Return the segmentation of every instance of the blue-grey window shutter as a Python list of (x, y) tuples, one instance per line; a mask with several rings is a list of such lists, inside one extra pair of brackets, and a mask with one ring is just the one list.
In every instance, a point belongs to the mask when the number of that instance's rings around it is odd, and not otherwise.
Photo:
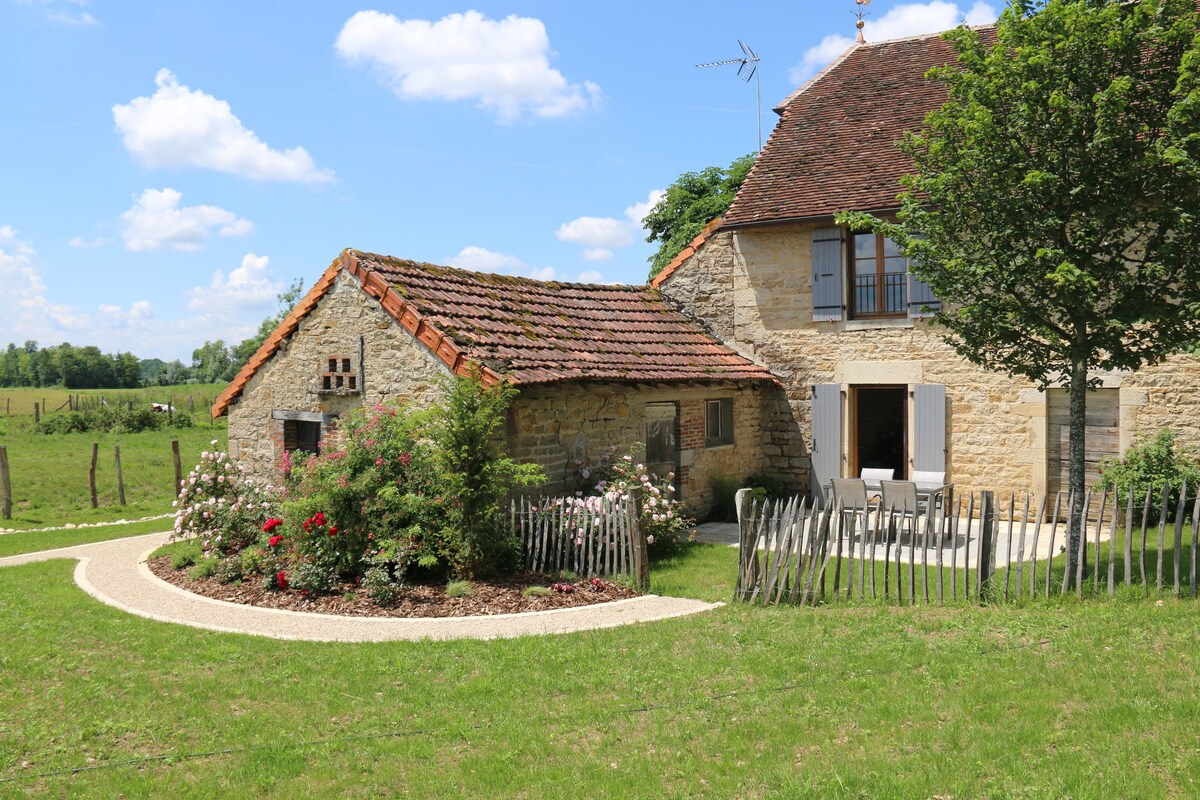
[(811, 479), (811, 495), (817, 503), (824, 507), (824, 489), (833, 477), (841, 477), (841, 393), (839, 384), (820, 384), (813, 387), (811, 422), (812, 426)]
[(944, 472), (946, 468), (946, 400), (945, 386), (940, 384), (917, 384), (914, 391), (915, 425), (914, 469), (918, 471), (933, 471)]
[(910, 260), (908, 275), (908, 318), (931, 317), (941, 308), (941, 302), (934, 294), (929, 285), (913, 276), (911, 272), (911, 262)]
[(813, 295), (813, 321), (841, 320), (843, 316), (843, 278), (842, 229), (836, 228), (821, 228), (813, 230), (812, 249)]

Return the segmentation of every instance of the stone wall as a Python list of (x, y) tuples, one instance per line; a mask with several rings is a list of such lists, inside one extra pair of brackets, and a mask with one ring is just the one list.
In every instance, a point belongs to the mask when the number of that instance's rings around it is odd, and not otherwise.
[[(283, 448), (283, 422), (272, 418), (273, 412), (313, 412), (344, 416), (357, 408), (395, 399), (429, 405), (437, 399), (436, 376), (450, 374), (444, 363), (417, 341), (360, 288), (358, 281), (344, 271), (287, 343), (251, 378), (238, 401), (229, 409), (229, 447), (231, 455), (262, 479), (275, 480), (281, 467)], [(362, 363), (363, 392), (340, 395), (318, 392), (319, 380), (328, 356), (346, 354), (357, 358), (361, 338), (363, 354)], [(336, 436), (336, 425), (331, 429), (323, 425), (322, 435), (325, 442)]]
[[(947, 476), (960, 490), (1043, 491), (1047, 480), (1046, 399), (1032, 384), (971, 365), (942, 340), (938, 328), (926, 320), (897, 319), (825, 322), (812, 321), (811, 258), (812, 226), (789, 225), (725, 232), (711, 238), (695, 256), (659, 288), (691, 314), (690, 303), (730, 345), (767, 366), (784, 380), (789, 417), (775, 426), (783, 440), (782, 450), (800, 461), (799, 470), (806, 473), (812, 441), (811, 388), (814, 384), (837, 383), (846, 391), (857, 385), (946, 385)], [(1121, 389), (1122, 448), (1163, 426), (1179, 430), (1194, 453), (1200, 444), (1200, 359), (1178, 355), (1163, 365), (1134, 374), (1100, 376), (1104, 386)], [(852, 434), (844, 396), (842, 428), (843, 471), (847, 473)], [(914, 438), (912, 400), (908, 412), (908, 457), (911, 465)]]
[[(803, 464), (805, 459), (786, 454), (786, 436), (764, 428), (763, 420), (790, 419), (776, 387), (718, 385), (570, 384), (523, 386), (511, 410), (507, 434), (509, 455), (520, 461), (542, 464), (550, 480), (544, 492), (564, 491), (573, 458), (595, 458), (612, 446), (623, 450), (645, 444), (645, 404), (655, 402), (678, 402), (683, 447), (679, 480), (681, 495), (693, 513), (705, 514), (711, 501), (711, 482), (716, 475), (742, 478), (765, 469), (764, 452), (773, 454), (773, 464)], [(357, 408), (395, 399), (429, 405), (438, 399), (437, 377), (450, 374), (446, 366), (362, 291), (354, 278), (344, 272), (283, 348), (254, 375), (229, 411), (229, 447), (231, 455), (264, 480), (277, 480), (282, 464), (284, 422), (272, 418), (273, 412), (309, 412), (345, 417)], [(341, 395), (318, 392), (319, 378), (330, 355), (357, 354), (361, 336), (363, 351), (363, 393)], [(703, 400), (734, 397), (734, 444), (705, 448)], [(336, 440), (336, 424), (322, 427), (323, 442)]]
[[(712, 480), (718, 476), (740, 479), (764, 469), (764, 449), (777, 446), (763, 430), (764, 407), (771, 408), (772, 391), (767, 386), (720, 384), (710, 386), (626, 384), (550, 384), (523, 387), (512, 412), (509, 427), (510, 455), (521, 461), (539, 463), (547, 473), (549, 493), (576, 490), (570, 479), (577, 458), (586, 464), (601, 457), (609, 449), (641, 452), (645, 442), (645, 406), (650, 403), (677, 402), (678, 435), (681, 446), (679, 480), (680, 495), (693, 515), (704, 516), (712, 501)], [(704, 446), (704, 400), (733, 397), (734, 444), (711, 447)]]

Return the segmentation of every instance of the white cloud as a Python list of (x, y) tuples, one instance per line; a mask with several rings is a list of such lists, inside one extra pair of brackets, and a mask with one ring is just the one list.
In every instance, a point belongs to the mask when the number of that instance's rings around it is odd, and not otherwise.
[(180, 208), (181, 193), (173, 189), (167, 188), (162, 190), (147, 189), (130, 209), (121, 214), (124, 225), (122, 233), (126, 249), (137, 252), (158, 250), (193, 251), (201, 249), (215, 228), (219, 236), (241, 236), (249, 233), (253, 226), (248, 220), (239, 218), (231, 212), (214, 206), (193, 206)]
[(545, 281), (557, 280), (558, 272), (552, 267), (534, 267), (526, 264), (519, 258), (475, 246), (469, 246), (464, 248), (455, 256), (447, 261), (451, 266), (479, 272), (505, 274)]
[(141, 300), (133, 303), (129, 311), (124, 311), (120, 306), (101, 304), (99, 310), (103, 316), (105, 322), (109, 327), (129, 329), (142, 329), (147, 321), (155, 319), (155, 315), (149, 301)]
[(190, 167), (210, 169), (256, 180), (322, 182), (334, 179), (331, 171), (318, 168), (303, 146), (281, 151), (272, 149), (244, 126), (227, 102), (180, 84), (170, 70), (160, 69), (155, 79), (157, 89), (152, 97), (137, 97), (125, 105), (114, 105), (112, 111), (116, 127), (128, 152), (145, 167), (170, 169)]
[(656, 189), (648, 193), (647, 198), (626, 208), (622, 218), (585, 216), (577, 218), (561, 225), (555, 235), (559, 240), (574, 243), (586, 247), (581, 256), (587, 261), (602, 261), (614, 258), (613, 250), (630, 246), (634, 243), (636, 237), (641, 238), (644, 234), (642, 223), (644, 218), (666, 192)]
[(502, 20), (490, 20), (478, 11), (450, 14), (435, 22), (419, 19), (401, 20), (392, 15), (376, 11), (359, 11), (346, 22), (334, 43), (337, 53), (350, 64), (368, 64), (379, 80), (404, 100), (474, 100), (479, 107), (492, 111), (503, 121), (513, 121), (527, 112), (542, 118), (565, 116), (599, 104), (601, 88), (592, 82), (571, 83), (548, 63), (552, 52), (545, 27), (539, 19), (511, 15)]
[[(969, 25), (987, 24), (996, 20), (999, 12), (991, 3), (978, 0), (966, 10), (956, 2), (945, 0), (931, 0), (927, 2), (903, 3), (895, 6), (877, 20), (867, 17), (863, 35), (869, 43), (948, 30), (964, 22)], [(806, 51), (800, 63), (793, 67), (789, 75), (792, 83), (801, 85), (840, 55), (854, 43), (854, 39), (846, 35), (834, 34), (827, 36), (819, 43)]]
[(100, 24), (92, 14), (82, 9), (91, 5), (90, 0), (16, 0), (20, 4), (32, 7), (40, 10), (45, 19), (52, 22), (77, 26), (96, 26)]
[(109, 239), (102, 237), (96, 237), (89, 239), (80, 236), (76, 236), (67, 241), (67, 245), (73, 248), (86, 249), (92, 249), (104, 246), (111, 243)]
[(578, 280), (583, 283), (604, 283), (604, 277), (600, 272), (590, 270), (580, 274)]
[(0, 285), (5, 289), (0, 295), (0, 341), (20, 342), (29, 339), (54, 338), (65, 332), (83, 329), (88, 325), (88, 316), (68, 306), (51, 303), (46, 296), (46, 288), (39, 266), (36, 252), (30, 243), (21, 239), (17, 231), (9, 225), (2, 225), (0, 229)]
[(243, 257), (239, 266), (226, 275), (221, 269), (215, 272), (208, 286), (196, 287), (189, 291), (189, 309), (212, 312), (237, 306), (268, 306), (283, 290), (283, 283), (271, 279), (269, 269), (269, 257), (248, 253)]

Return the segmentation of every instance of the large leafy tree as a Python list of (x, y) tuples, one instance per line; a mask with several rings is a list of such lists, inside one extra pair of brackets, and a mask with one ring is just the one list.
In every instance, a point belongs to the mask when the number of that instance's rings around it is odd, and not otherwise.
[(890, 223), (857, 214), (840, 215), (841, 221), (878, 230), (896, 239), (915, 262), (911, 272), (928, 282), (944, 303), (938, 319), (958, 353), (977, 365), (1030, 379), (1041, 388), (1065, 384), (1070, 396), (1069, 486), (1076, 520), (1083, 505), (1086, 392), (1097, 370), (1132, 370), (1158, 361), (1196, 339), (1200, 329), (1200, 55), (1195, 0), (1011, 0), (996, 25), (994, 44), (965, 27), (944, 34), (957, 50), (958, 62), (931, 71), (927, 77), (945, 84), (949, 99), (901, 144), (916, 166), (906, 180), (898, 222)]
[(684, 173), (677, 178), (643, 220), (643, 225), (648, 233), (647, 242), (660, 242), (659, 249), (649, 259), (651, 264), (650, 277), (654, 277), (703, 230), (708, 223), (722, 215), (727, 210), (754, 163), (754, 153), (737, 158), (728, 168), (710, 166), (698, 172)]

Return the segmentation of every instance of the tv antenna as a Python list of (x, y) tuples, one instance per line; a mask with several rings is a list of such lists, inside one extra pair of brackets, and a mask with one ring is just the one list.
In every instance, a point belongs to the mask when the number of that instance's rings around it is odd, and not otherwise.
[(760, 152), (762, 148), (761, 101), (761, 85), (758, 70), (759, 57), (744, 41), (736, 40), (743, 52), (743, 57), (712, 62), (697, 64), (696, 68), (706, 68), (737, 64), (738, 66), (737, 76), (745, 82), (749, 82), (753, 77), (756, 82), (756, 110), (758, 126), (758, 148)]

